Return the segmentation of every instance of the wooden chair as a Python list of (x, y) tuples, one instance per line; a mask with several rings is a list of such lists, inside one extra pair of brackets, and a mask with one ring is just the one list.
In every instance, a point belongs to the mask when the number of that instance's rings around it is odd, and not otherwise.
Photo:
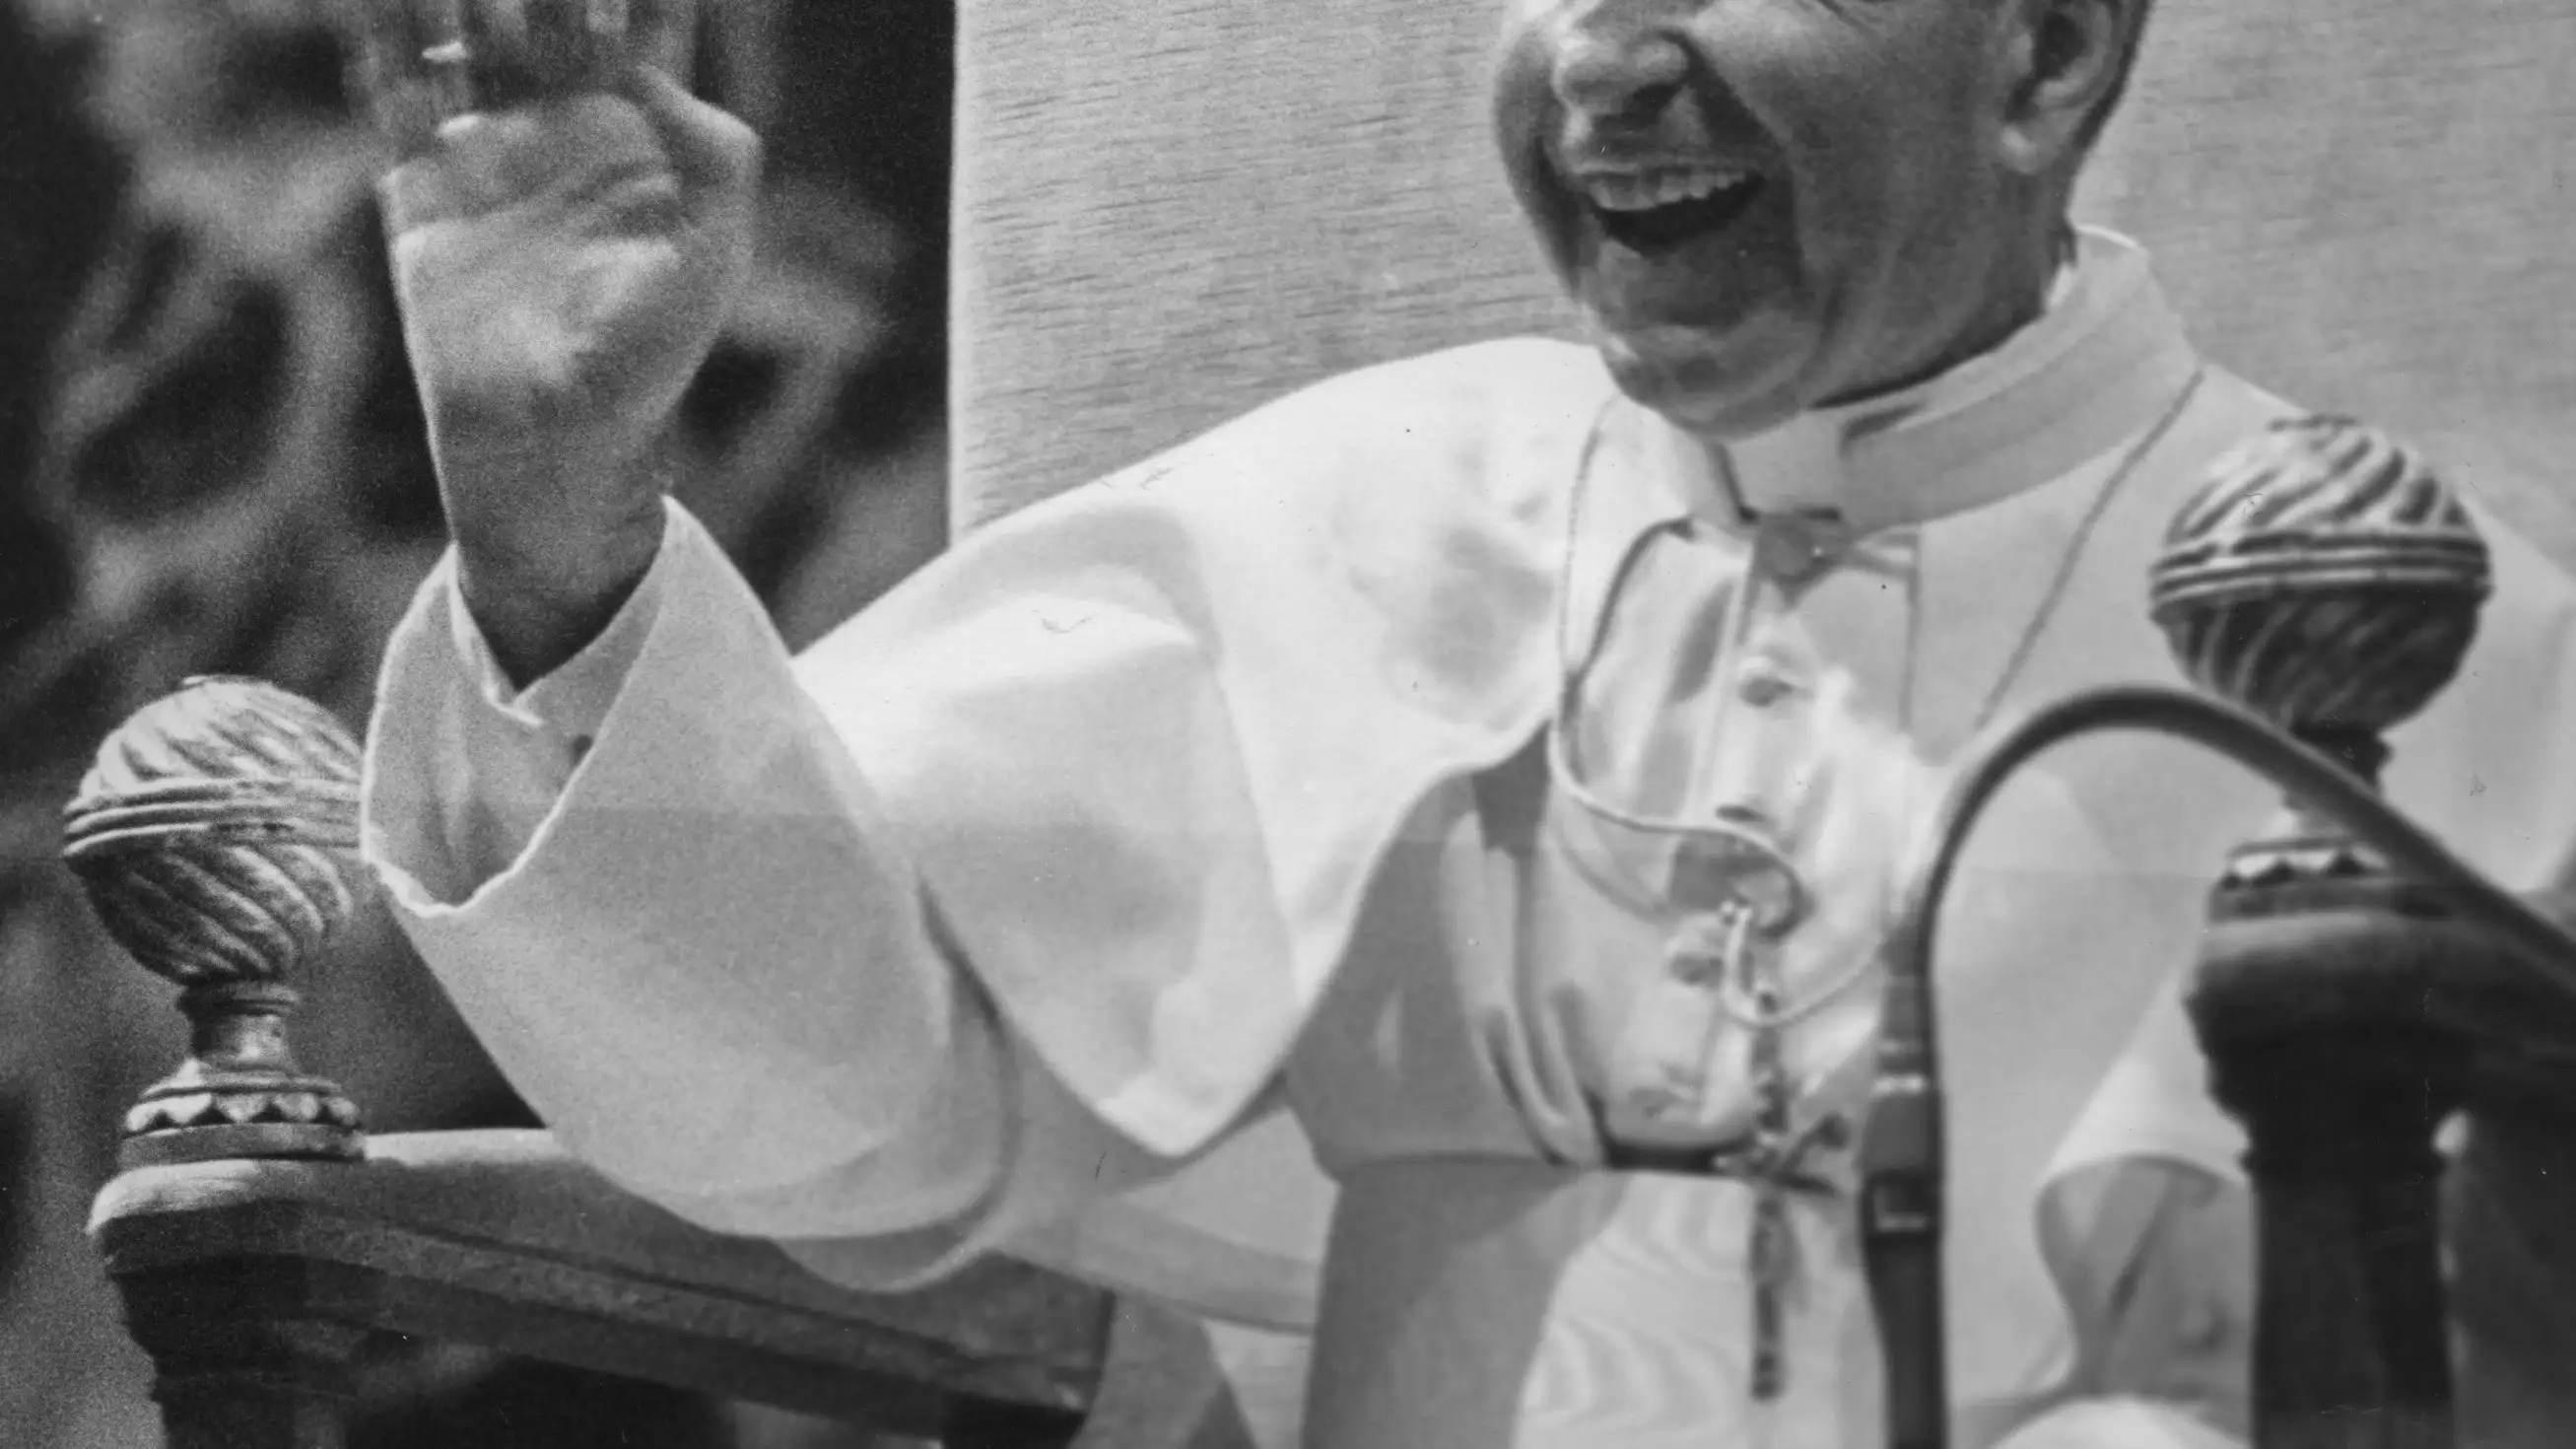
[(1108, 1296), (1035, 1269), (995, 1263), (931, 1294), (879, 1298), (837, 1290), (808, 1275), (770, 1246), (707, 1234), (641, 1203), (566, 1158), (541, 1131), (424, 1133), (374, 1138), (356, 1160), (248, 1156), (135, 1167), (100, 1196), (92, 1223), (136, 1340), (151, 1355), (171, 1444), (189, 1449), (321, 1449), (338, 1444), (352, 1358), (377, 1333), (482, 1347), (859, 1423), (891, 1433), (961, 1445), (1058, 1446), (1073, 1443), (1101, 1385), (1112, 1316)]
[(111, 932), (149, 968), (178, 983), (193, 1033), (189, 1058), (129, 1114), (122, 1172), (98, 1197), (91, 1225), (136, 1341), (149, 1353), (173, 1449), (336, 1449), (356, 1355), (383, 1333), (485, 1348), (837, 1419), (965, 1449), (1082, 1445), (1142, 1449), (1245, 1442), (1196, 1322), (1020, 1263), (992, 1260), (929, 1292), (872, 1296), (823, 1283), (769, 1244), (708, 1233), (640, 1201), (569, 1158), (544, 1131), (462, 1131), (367, 1137), (354, 1103), (296, 1063), (285, 1032), (299, 977), (362, 898), (354, 867), (356, 744), (318, 707), (252, 680), (205, 679), (141, 712), (111, 739), (71, 815), (67, 851)]

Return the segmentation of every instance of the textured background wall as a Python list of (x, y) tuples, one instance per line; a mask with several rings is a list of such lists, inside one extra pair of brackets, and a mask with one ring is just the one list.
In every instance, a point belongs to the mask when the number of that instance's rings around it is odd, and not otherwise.
[[(1487, 151), (1482, 89), (1497, 0), (1197, 0), (1067, 6), (1059, 0), (966, 0), (961, 9), (961, 164), (956, 262), (957, 518), (968, 521), (1139, 457), (1259, 399), (1333, 370), (1477, 337), (1563, 324)], [(2576, 423), (2576, 354), (2566, 337), (2576, 298), (2567, 140), (2575, 130), (2576, 9), (2559, 0), (2162, 0), (2127, 111), (2099, 159), (2083, 212), (2147, 239), (2209, 351), (2301, 402), (2364, 413), (2423, 439), (2535, 529), (2560, 537), (2547, 483)]]
[(2572, 562), (2570, 446), (2576, 439), (2576, 262), (2566, 240), (2576, 221), (2570, 146), (2576, 139), (2576, 9), (2558, 0), (2460, 0), (2456, 3), (2162, 0), (2137, 93), (2098, 171), (2085, 208), (2150, 240), (2178, 300), (2215, 356), (2308, 405), (2359, 413), (2420, 439), (2458, 476)]
[(1555, 309), (1486, 141), (1484, 79), (1500, 6), (1493, 0), (1166, 0), (1148, 4), (962, 0), (951, 357), (957, 469), (952, 517), (964, 524), (1127, 463), (1298, 384), (1354, 365), (1547, 324)]

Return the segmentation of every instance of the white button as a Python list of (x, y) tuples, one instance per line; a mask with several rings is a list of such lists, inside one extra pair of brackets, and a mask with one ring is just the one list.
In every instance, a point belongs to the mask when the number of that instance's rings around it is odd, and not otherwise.
[(1737, 687), (1739, 699), (1757, 708), (1768, 708), (1797, 691), (1797, 686), (1777, 661), (1767, 657), (1757, 656), (1743, 663), (1738, 672)]

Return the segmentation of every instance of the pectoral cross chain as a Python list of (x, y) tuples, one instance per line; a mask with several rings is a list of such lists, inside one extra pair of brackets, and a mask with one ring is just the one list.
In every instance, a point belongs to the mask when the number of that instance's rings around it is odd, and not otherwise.
[(1752, 1006), (1742, 1019), (1750, 1034), (1749, 1061), (1755, 1108), (1751, 1141), (1714, 1155), (1712, 1168), (1748, 1183), (1753, 1193), (1747, 1244), (1747, 1272), (1751, 1283), (1752, 1353), (1750, 1393), (1757, 1402), (1775, 1401), (1785, 1389), (1785, 1295), (1796, 1270), (1796, 1242), (1788, 1205), (1791, 1194), (1830, 1194), (1833, 1185), (1806, 1162), (1813, 1152), (1838, 1147), (1847, 1135), (1847, 1122), (1838, 1114), (1829, 1114), (1799, 1128), (1792, 1119), (1798, 1091), (1787, 1066), (1783, 1044), (1784, 994), (1776, 954), (1753, 947), (1746, 908), (1731, 907), (1722, 980)]

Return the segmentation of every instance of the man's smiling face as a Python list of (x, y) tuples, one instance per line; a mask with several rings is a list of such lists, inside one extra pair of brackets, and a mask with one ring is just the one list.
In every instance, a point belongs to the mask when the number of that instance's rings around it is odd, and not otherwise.
[(1807, 408), (1904, 385), (1994, 344), (2032, 314), (2045, 292), (2057, 219), (2041, 213), (2055, 201), (2007, 141), (2021, 0), (1512, 0), (1495, 106), (1504, 160), (1558, 272), (1593, 323), (1611, 368), (1626, 391), (1697, 433), (1725, 437), (1760, 430)]

